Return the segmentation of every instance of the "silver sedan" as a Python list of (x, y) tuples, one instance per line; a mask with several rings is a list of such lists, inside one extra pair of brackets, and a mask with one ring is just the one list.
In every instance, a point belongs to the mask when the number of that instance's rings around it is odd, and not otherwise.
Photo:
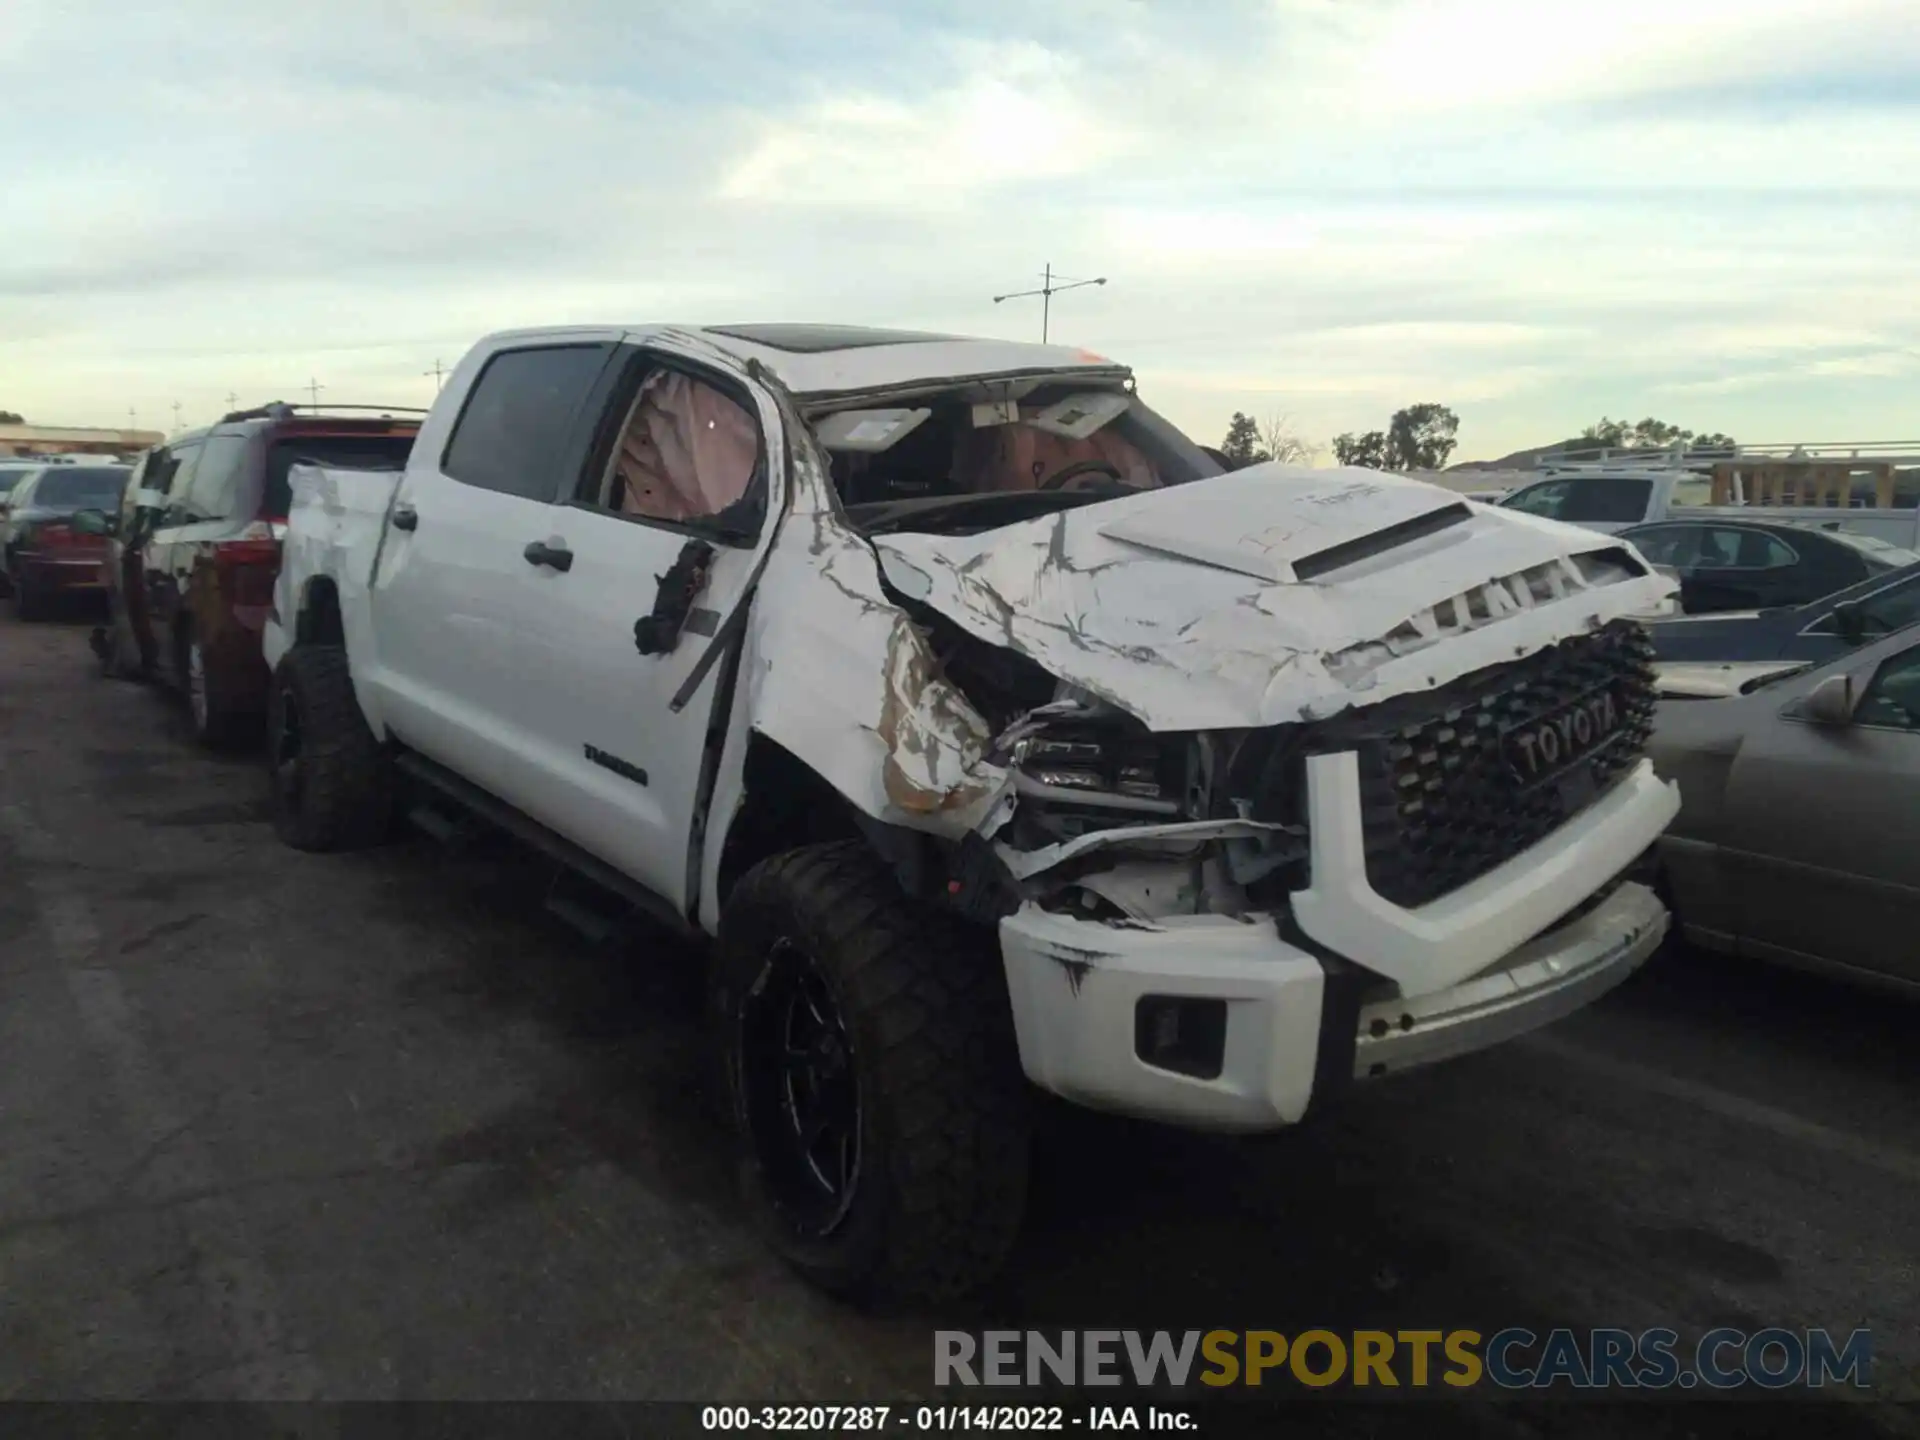
[(1719, 699), (1668, 699), (1660, 706), (1650, 750), (1658, 770), (1682, 787), (1683, 810), (1659, 845), (1666, 887), (1682, 934), (1703, 947), (1920, 990), (1920, 684), (1920, 626), (1913, 626), (1831, 661), (1750, 681), (1742, 693)]

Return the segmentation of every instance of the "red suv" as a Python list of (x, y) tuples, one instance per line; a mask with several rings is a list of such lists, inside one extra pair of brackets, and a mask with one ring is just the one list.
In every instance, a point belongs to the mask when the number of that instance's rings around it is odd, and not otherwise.
[(159, 678), (186, 694), (196, 734), (210, 745), (237, 740), (257, 729), (266, 708), (269, 675), (261, 653), (261, 633), (272, 599), (290, 500), (289, 471), (299, 463), (382, 470), (403, 468), (424, 412), (391, 407), (274, 405), (228, 414), (216, 425), (180, 435), (141, 457), (117, 517), (101, 522), (111, 535), (109, 562), (110, 623), (93, 634), (93, 647), (111, 674)]

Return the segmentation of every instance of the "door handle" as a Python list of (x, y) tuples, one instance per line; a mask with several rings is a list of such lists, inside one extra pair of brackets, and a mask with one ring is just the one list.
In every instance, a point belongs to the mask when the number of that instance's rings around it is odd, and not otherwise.
[(416, 530), (418, 523), (417, 510), (410, 504), (401, 503), (395, 505), (392, 512), (392, 525), (397, 529), (410, 532)]
[(562, 572), (570, 570), (573, 560), (573, 553), (563, 545), (552, 545), (539, 541), (528, 543), (523, 552), (523, 556), (530, 564), (549, 567)]

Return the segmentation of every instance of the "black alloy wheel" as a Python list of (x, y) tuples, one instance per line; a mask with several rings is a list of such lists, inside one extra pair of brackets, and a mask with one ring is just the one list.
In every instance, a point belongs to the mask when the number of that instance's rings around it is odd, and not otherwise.
[(768, 1198), (798, 1232), (816, 1239), (831, 1234), (848, 1215), (860, 1179), (862, 1109), (852, 1043), (824, 971), (805, 949), (789, 937), (777, 939), (758, 978), (740, 1005), (740, 1081), (746, 1121), (765, 1170)]

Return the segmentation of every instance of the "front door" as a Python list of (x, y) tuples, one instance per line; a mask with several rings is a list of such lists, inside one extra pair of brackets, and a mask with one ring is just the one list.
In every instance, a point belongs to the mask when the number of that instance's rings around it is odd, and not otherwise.
[(171, 571), (175, 535), (189, 517), (183, 501), (197, 467), (205, 437), (196, 436), (170, 444), (159, 464), (148, 467), (137, 520), (139, 577), (156, 661), (162, 669), (173, 670), (179, 659), (172, 641), (184, 601)]
[(596, 398), (590, 429), (594, 436), (572, 495), (553, 510), (552, 538), (571, 554), (568, 570), (546, 569), (536, 581), (541, 597), (528, 618), (542, 677), (537, 749), (553, 808), (550, 825), (682, 910), (691, 904), (690, 821), (699, 805), (701, 776), (717, 699), (725, 691), (741, 626), (728, 621), (745, 604), (761, 558), (775, 531), (784, 476), (769, 457), (782, 455), (780, 414), (768, 396), (725, 360), (663, 339), (620, 349)]
[[(1791, 697), (1762, 690), (1747, 701), (1758, 710), (1729, 776), (1725, 815), (1726, 855), (1741, 909), (1741, 946), (1763, 957), (1816, 959), (1920, 982), (1920, 865), (1920, 647), (1881, 644), (1846, 667), (1830, 666), (1792, 684)], [(1851, 726), (1814, 724), (1800, 713), (1799, 699), (1822, 677), (1850, 673), (1862, 697)]]
[(1703, 600), (1702, 610), (1748, 610), (1803, 603), (1811, 597), (1799, 589), (1805, 583), (1801, 557), (1779, 538), (1751, 527), (1709, 524), (1702, 529), (1698, 551), (1682, 572), (1684, 585)]
[(157, 657), (144, 580), (144, 555), (150, 524), (161, 513), (155, 502), (164, 503), (164, 496), (151, 489), (151, 478), (162, 474), (173, 463), (165, 446), (147, 452), (139, 459), (123, 492), (121, 506), (108, 544), (110, 579), (110, 632), (115, 654), (143, 671), (152, 667)]

